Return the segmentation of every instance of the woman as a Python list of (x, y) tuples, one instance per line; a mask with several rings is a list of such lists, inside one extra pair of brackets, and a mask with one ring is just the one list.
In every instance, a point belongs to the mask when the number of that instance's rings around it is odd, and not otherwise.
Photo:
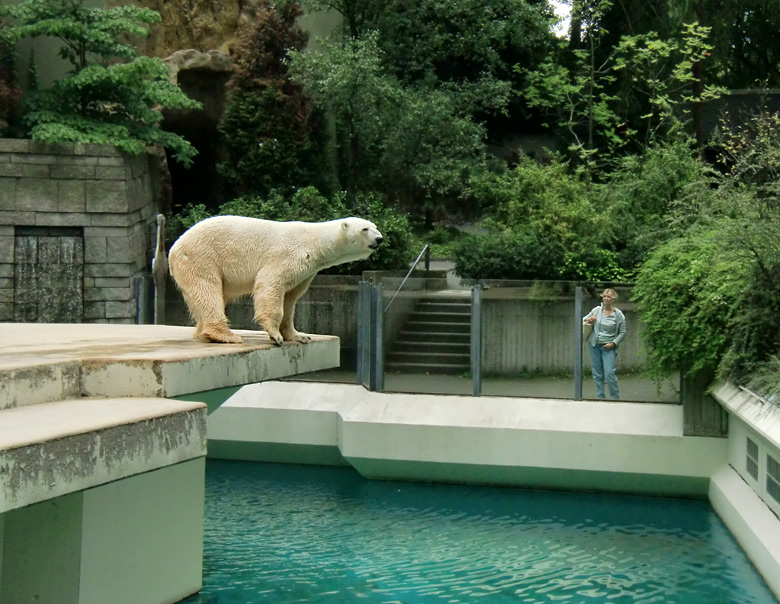
[(592, 309), (582, 322), (593, 325), (593, 330), (588, 338), (590, 353), (592, 374), (596, 385), (598, 399), (605, 399), (604, 381), (608, 383), (611, 399), (619, 399), (618, 383), (615, 371), (615, 364), (618, 346), (626, 334), (626, 323), (624, 314), (613, 306), (618, 297), (615, 289), (605, 289), (601, 295), (603, 304)]

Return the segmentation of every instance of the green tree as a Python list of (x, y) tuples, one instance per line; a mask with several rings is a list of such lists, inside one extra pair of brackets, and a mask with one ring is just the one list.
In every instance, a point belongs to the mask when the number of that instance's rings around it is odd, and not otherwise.
[[(528, 88), (523, 92), (531, 107), (544, 108), (557, 118), (557, 123), (567, 134), (571, 151), (587, 164), (629, 152), (642, 151), (665, 135), (679, 131), (688, 106), (716, 98), (725, 91), (719, 87), (703, 86), (696, 94), (690, 85), (698, 80), (690, 66), (705, 59), (712, 47), (705, 41), (709, 30), (694, 24), (685, 25), (681, 40), (662, 39), (654, 32), (623, 37), (603, 58), (602, 39), (608, 32), (598, 24), (602, 13), (612, 6), (612, 0), (601, 0), (597, 3), (587, 30), (585, 47), (572, 50), (562, 43), (560, 55), (552, 55), (534, 71), (528, 71)], [(629, 100), (639, 97), (643, 115), (632, 115)], [(631, 95), (624, 91), (618, 96), (619, 82), (631, 82)]]
[(23, 119), (33, 140), (52, 142), (62, 141), (73, 142), (110, 143), (130, 153), (140, 153), (146, 146), (159, 143), (172, 150), (174, 158), (188, 164), (197, 152), (185, 139), (160, 129), (163, 108), (199, 108), (200, 104), (186, 97), (180, 89), (169, 81), (167, 67), (158, 59), (138, 56), (135, 47), (123, 41), (125, 35), (143, 37), (149, 33), (144, 24), (159, 22), (160, 15), (152, 10), (130, 6), (105, 9), (84, 7), (82, 0), (29, 0), (18, 4), (0, 6), (0, 16), (11, 20), (0, 29), (0, 37), (12, 43), (26, 37), (52, 36), (62, 41), (58, 54), (72, 65), (70, 73), (47, 89), (30, 91), (23, 101), (25, 113)]
[(702, 71), (704, 79), (708, 82), (721, 85), (730, 89), (740, 89), (757, 87), (776, 88), (780, 85), (780, 42), (777, 37), (776, 23), (780, 20), (780, 5), (774, 0), (682, 0), (669, 4), (670, 18), (679, 22), (694, 21), (712, 30), (708, 41), (713, 46), (710, 57), (704, 62)]
[(232, 53), (234, 72), (228, 84), (229, 96), (219, 128), (229, 155), (228, 160), (219, 165), (219, 172), (226, 180), (232, 195), (252, 193), (266, 195), (273, 189), (290, 192), (300, 187), (314, 185), (324, 189), (331, 184), (327, 175), (328, 167), (324, 121), (300, 86), (288, 76), (287, 53), (291, 50), (300, 51), (305, 45), (307, 36), (296, 22), (303, 12), (297, 3), (291, 2), (274, 5), (268, 0), (263, 0), (258, 6), (254, 19), (243, 32)]
[(465, 240), (456, 250), (456, 270), (462, 278), (488, 279), (622, 280), (628, 273), (620, 267), (612, 242), (618, 224), (614, 207), (604, 202), (607, 187), (592, 183), (578, 174), (571, 174), (568, 163), (560, 161), (545, 166), (529, 158), (521, 158), (516, 167), (500, 175), (492, 176), (472, 184), (472, 194), (484, 200), (492, 215), (482, 223), (488, 233)]
[(456, 2), (434, 0), (308, 0), (308, 6), (334, 9), (344, 17), (344, 25), (336, 42), (342, 45), (374, 34), (384, 70), (397, 78), (403, 88), (413, 88), (423, 92), (432, 90), (447, 92), (459, 113), (484, 127), (487, 140), (500, 145), (515, 133), (536, 131), (536, 116), (530, 114), (511, 91), (522, 87), (523, 76), (512, 69), (514, 64), (533, 65), (549, 52), (553, 39), (551, 28), (553, 14), (548, 2), (529, 0), (460, 0)]
[(709, 198), (714, 184), (711, 168), (701, 160), (693, 141), (685, 136), (652, 145), (641, 154), (623, 156), (618, 160), (614, 170), (602, 176), (607, 186), (601, 189), (604, 196), (604, 205), (612, 208), (614, 212), (613, 245), (618, 254), (619, 265), (632, 273), (644, 262), (651, 251), (675, 235), (675, 230), (671, 228), (669, 218), (679, 206), (693, 200), (700, 204)]
[(470, 177), (485, 170), (487, 162), (484, 147), (484, 129), (459, 108), (456, 97), (444, 90), (403, 86), (399, 80), (387, 71), (377, 44), (377, 34), (371, 34), (362, 39), (351, 39), (344, 46), (323, 41), (323, 51), (316, 53), (292, 53), (292, 68), (314, 101), (334, 119), (338, 182), (354, 205), (359, 193), (380, 194), (422, 213), (458, 197), (465, 188)]

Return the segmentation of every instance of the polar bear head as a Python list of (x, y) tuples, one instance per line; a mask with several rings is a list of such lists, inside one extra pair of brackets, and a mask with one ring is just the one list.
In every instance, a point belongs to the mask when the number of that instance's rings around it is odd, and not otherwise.
[(383, 241), (383, 237), (374, 224), (367, 220), (355, 217), (348, 217), (336, 221), (339, 225), (339, 249), (343, 255), (339, 262), (349, 262), (368, 258), (371, 253), (377, 249)]

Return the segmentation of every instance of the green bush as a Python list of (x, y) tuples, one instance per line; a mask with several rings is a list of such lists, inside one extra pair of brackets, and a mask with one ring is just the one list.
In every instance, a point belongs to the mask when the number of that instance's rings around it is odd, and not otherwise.
[[(780, 261), (770, 258), (764, 271), (753, 263), (744, 288), (736, 303), (738, 310), (734, 316), (730, 331), (729, 345), (720, 365), (720, 375), (741, 384), (748, 382), (756, 375), (766, 374), (765, 365), (772, 366), (772, 359), (780, 355)], [(777, 385), (780, 389), (780, 379)]]
[(639, 273), (634, 294), (646, 326), (642, 333), (653, 372), (661, 376), (679, 370), (693, 373), (700, 369), (717, 372), (719, 378), (754, 386), (762, 394), (780, 392), (780, 375), (777, 370), (780, 356), (780, 208), (776, 202), (780, 193), (780, 116), (764, 116), (733, 130), (724, 129), (719, 144), (726, 168), (722, 176), (709, 178), (708, 186), (695, 185), (670, 206), (670, 233), (675, 237), (651, 252)]
[(627, 273), (619, 266), (616, 252), (613, 248), (614, 210), (605, 200), (602, 187), (571, 173), (567, 164), (560, 161), (544, 166), (529, 158), (522, 158), (514, 169), (473, 182), (472, 193), (492, 214), (483, 224), (489, 233), (471, 237), (455, 248), (456, 270), (461, 277), (473, 279), (538, 279), (615, 281), (624, 279)]
[(614, 248), (618, 251), (620, 265), (632, 271), (642, 264), (652, 249), (671, 237), (669, 217), (681, 204), (686, 204), (693, 200), (700, 204), (709, 196), (712, 184), (708, 166), (699, 158), (699, 154), (689, 139), (671, 140), (665, 144), (652, 146), (642, 155), (624, 157), (615, 171), (608, 178), (608, 186), (601, 189), (615, 213)]
[(691, 230), (686, 236), (671, 240), (653, 252), (638, 274), (633, 294), (643, 321), (642, 339), (646, 346), (651, 370), (654, 375), (669, 375), (679, 370), (692, 376), (700, 370), (716, 371), (731, 342), (731, 329), (736, 316), (742, 311), (738, 305), (750, 270), (749, 264), (732, 248), (727, 247), (720, 228)]

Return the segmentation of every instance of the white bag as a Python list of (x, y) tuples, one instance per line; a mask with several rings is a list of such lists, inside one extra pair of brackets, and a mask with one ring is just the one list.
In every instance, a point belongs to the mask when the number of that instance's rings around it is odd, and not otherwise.
[(590, 335), (592, 332), (593, 328), (593, 324), (588, 322), (583, 321), (582, 328), (582, 334), (583, 340), (587, 340)]

